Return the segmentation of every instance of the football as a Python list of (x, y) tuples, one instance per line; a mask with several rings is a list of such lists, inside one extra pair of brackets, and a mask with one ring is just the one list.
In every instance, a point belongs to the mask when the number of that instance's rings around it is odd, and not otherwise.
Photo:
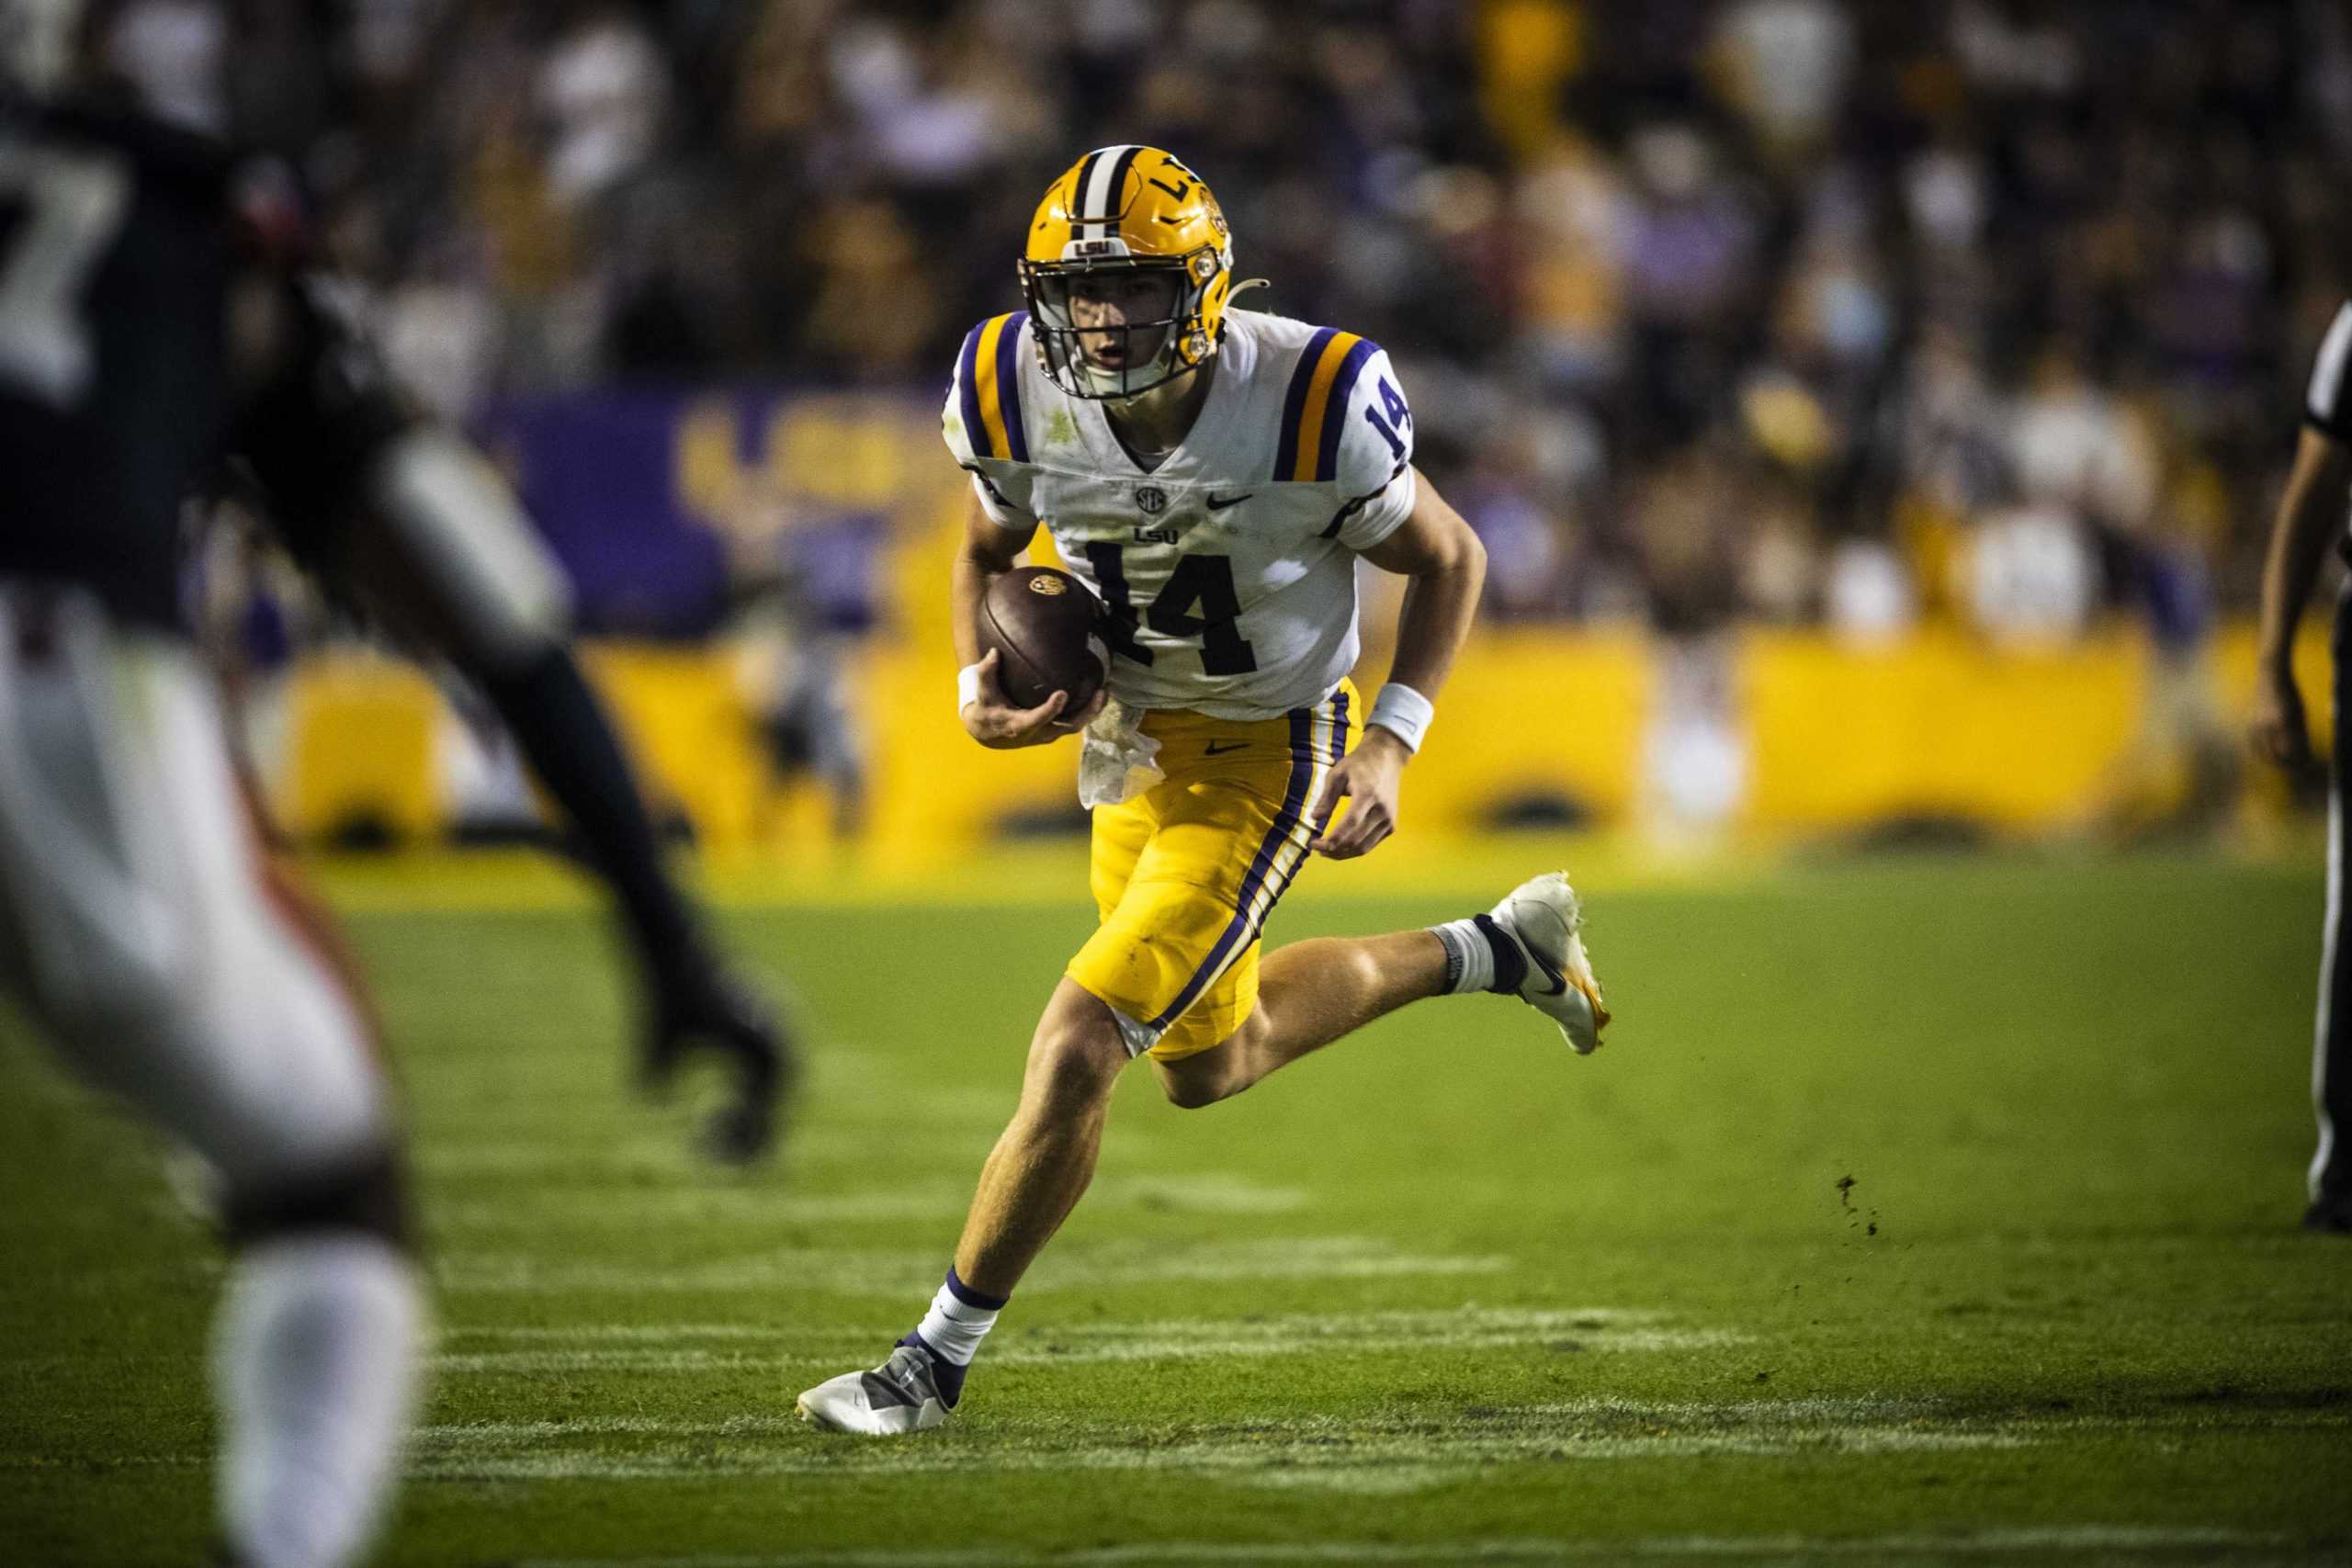
[(1001, 655), (997, 676), (1009, 702), (1024, 709), (1041, 705), (1057, 690), (1069, 693), (1063, 713), (1076, 713), (1091, 701), (1106, 677), (1107, 650), (1097, 634), (1099, 604), (1085, 584), (1065, 572), (1045, 567), (1016, 568), (992, 582), (980, 606), (978, 629), (982, 655), (994, 649)]

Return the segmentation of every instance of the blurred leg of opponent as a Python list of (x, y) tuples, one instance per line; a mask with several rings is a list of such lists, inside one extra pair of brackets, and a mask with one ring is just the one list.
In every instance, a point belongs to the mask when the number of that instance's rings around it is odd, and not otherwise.
[(232, 1562), (254, 1568), (315, 1568), (352, 1561), (373, 1535), (411, 1411), (423, 1304), (406, 1234), (392, 1113), (361, 1004), (266, 863), (226, 752), (214, 687), (182, 639), (125, 628), (85, 596), (0, 582), (0, 987), (20, 999), (73, 1070), (125, 1100), (205, 1157), (218, 1177), (236, 1258), (215, 1332), (214, 1371), (223, 1426), (219, 1483), (222, 1529)]
[(645, 979), (648, 1013), (642, 1058), (643, 1076), (658, 1085), (691, 1050), (714, 1053), (733, 1067), (736, 1092), (709, 1129), (713, 1152), (737, 1162), (758, 1156), (773, 1141), (794, 1070), (790, 1041), (780, 1036), (764, 1006), (727, 972), (691, 901), (665, 869), (658, 833), (610, 720), (582, 674), (570, 644), (571, 603), (563, 574), (507, 491), (479, 457), (449, 438), (420, 430), (399, 440), (378, 462), (370, 507), (293, 536), (298, 552), (468, 674), (497, 710), (536, 774), (578, 831), (586, 855), (614, 894)]

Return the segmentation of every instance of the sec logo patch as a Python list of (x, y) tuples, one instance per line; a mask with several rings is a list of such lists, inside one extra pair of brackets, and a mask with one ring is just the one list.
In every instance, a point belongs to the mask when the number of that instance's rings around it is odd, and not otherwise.
[(1146, 515), (1156, 515), (1165, 509), (1169, 498), (1166, 491), (1155, 486), (1142, 486), (1135, 491), (1135, 502)]

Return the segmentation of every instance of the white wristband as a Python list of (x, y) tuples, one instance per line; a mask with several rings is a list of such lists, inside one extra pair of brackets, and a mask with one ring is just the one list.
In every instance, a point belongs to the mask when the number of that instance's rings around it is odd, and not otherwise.
[(1435, 711), (1430, 699), (1409, 686), (1392, 682), (1385, 684), (1376, 695), (1366, 721), (1367, 726), (1378, 726), (1391, 731), (1412, 752), (1419, 752)]
[(957, 711), (959, 715), (964, 708), (978, 704), (980, 700), (979, 682), (981, 665), (977, 662), (961, 668), (957, 677)]

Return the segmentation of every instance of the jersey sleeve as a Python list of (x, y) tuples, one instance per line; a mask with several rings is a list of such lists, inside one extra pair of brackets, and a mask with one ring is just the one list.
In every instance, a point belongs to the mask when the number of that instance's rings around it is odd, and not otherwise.
[(1337, 448), (1336, 477), (1342, 502), (1326, 534), (1355, 550), (1369, 549), (1389, 536), (1410, 514), (1417, 491), (1411, 464), (1414, 439), (1412, 414), (1387, 355), (1374, 346), (1346, 389)]
[(972, 475), (974, 491), (985, 514), (1001, 527), (1024, 533), (1035, 529), (1040, 521), (1032, 508), (1033, 470), (1029, 468), (1022, 398), (1020, 346), (1027, 312), (1016, 312), (986, 321), (968, 333), (959, 352), (943, 414), (943, 435), (957, 464)]
[(2352, 301), (2340, 308), (2318, 351), (2307, 394), (2306, 419), (2312, 426), (2342, 441), (2352, 441)]

